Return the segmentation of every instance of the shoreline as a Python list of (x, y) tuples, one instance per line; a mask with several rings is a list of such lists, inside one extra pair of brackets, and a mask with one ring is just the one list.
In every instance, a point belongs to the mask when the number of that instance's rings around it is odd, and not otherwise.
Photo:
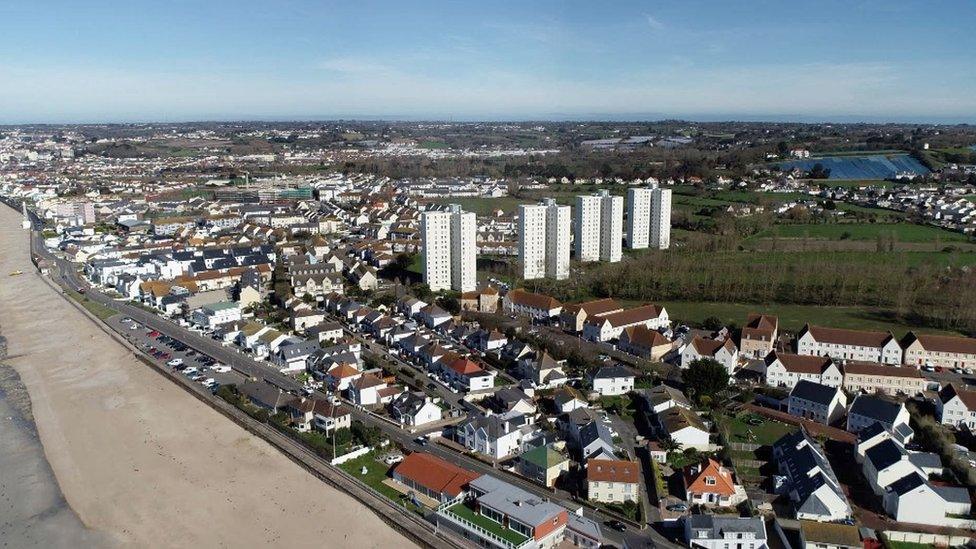
[(0, 275), (21, 268), (23, 275), (5, 278), (0, 288), (0, 322), (5, 328), (10, 356), (7, 361), (20, 375), (31, 398), (40, 442), (64, 498), (82, 523), (113, 544), (141, 546), (158, 544), (163, 539), (168, 546), (249, 546), (285, 543), (300, 546), (402, 546), (411, 544), (351, 496), (319, 481), (265, 442), (237, 426), (150, 369), (47, 286), (30, 264), (26, 230), (20, 229), (20, 216), (8, 207), (0, 210)]

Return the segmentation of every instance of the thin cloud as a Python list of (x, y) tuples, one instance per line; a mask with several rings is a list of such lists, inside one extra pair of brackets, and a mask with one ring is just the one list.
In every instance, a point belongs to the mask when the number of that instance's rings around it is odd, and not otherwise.
[(649, 14), (643, 14), (647, 22), (649, 27), (654, 30), (662, 30), (666, 27), (662, 22), (653, 16)]

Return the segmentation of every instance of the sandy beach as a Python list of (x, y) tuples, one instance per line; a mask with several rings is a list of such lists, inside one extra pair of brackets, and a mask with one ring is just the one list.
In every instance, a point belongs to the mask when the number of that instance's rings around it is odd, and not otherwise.
[[(30, 397), (37, 434), (51, 470), (70, 509), (58, 508), (59, 494), (49, 492), (41, 504), (64, 514), (65, 525), (79, 520), (86, 534), (71, 546), (85, 546), (252, 547), (273, 545), (307, 547), (403, 547), (411, 544), (353, 498), (319, 481), (269, 446), (150, 370), (47, 286), (30, 264), (26, 231), (20, 228), (20, 215), (0, 205), (0, 326), (8, 341), (9, 357), (4, 361), (17, 371)], [(0, 522), (9, 532), (24, 531), (32, 515), (21, 508), (25, 504), (5, 502), (18, 512), (0, 510)], [(22, 435), (16, 451), (0, 452), (0, 459), (32, 459), (27, 435)], [(56, 539), (37, 536), (37, 543), (26, 537), (17, 546), (57, 546)], [(43, 480), (46, 463), (26, 468)], [(20, 276), (7, 276), (17, 268), (25, 272)]]

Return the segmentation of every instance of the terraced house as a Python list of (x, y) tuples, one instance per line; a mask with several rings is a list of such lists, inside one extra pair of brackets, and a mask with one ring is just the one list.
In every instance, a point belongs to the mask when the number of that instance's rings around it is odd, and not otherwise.
[(775, 387), (783, 387), (791, 389), (800, 381), (804, 380), (832, 387), (839, 387), (842, 382), (842, 375), (840, 370), (829, 357), (819, 356), (799, 355), (773, 351), (765, 357), (766, 384)]
[(618, 312), (596, 315), (586, 320), (583, 330), (584, 338), (594, 341), (610, 341), (618, 338), (624, 330), (630, 327), (641, 326), (654, 330), (670, 326), (670, 321), (667, 311), (661, 306), (651, 304)]
[(902, 341), (902, 346), (904, 350), (904, 364), (917, 367), (924, 366), (971, 369), (976, 367), (976, 339), (970, 338), (934, 335), (925, 335), (909, 332)]
[(899, 366), (902, 362), (902, 349), (899, 343), (890, 332), (850, 330), (817, 326), (807, 324), (800, 332), (797, 339), (798, 354), (807, 355), (827, 356), (840, 360), (851, 360), (875, 362)]
[(896, 368), (872, 362), (851, 361), (843, 365), (843, 388), (847, 391), (853, 393), (859, 392), (874, 393), (878, 392), (890, 395), (904, 395), (913, 396), (920, 393), (925, 389), (928, 382), (916, 368)]

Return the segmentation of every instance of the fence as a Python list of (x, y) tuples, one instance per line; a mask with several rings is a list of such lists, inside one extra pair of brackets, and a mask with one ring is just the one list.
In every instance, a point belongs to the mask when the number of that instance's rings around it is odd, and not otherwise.
[(885, 531), (884, 536), (890, 541), (937, 545), (938, 546), (956, 546), (965, 545), (972, 539), (965, 536), (956, 536), (943, 534), (897, 531)]

